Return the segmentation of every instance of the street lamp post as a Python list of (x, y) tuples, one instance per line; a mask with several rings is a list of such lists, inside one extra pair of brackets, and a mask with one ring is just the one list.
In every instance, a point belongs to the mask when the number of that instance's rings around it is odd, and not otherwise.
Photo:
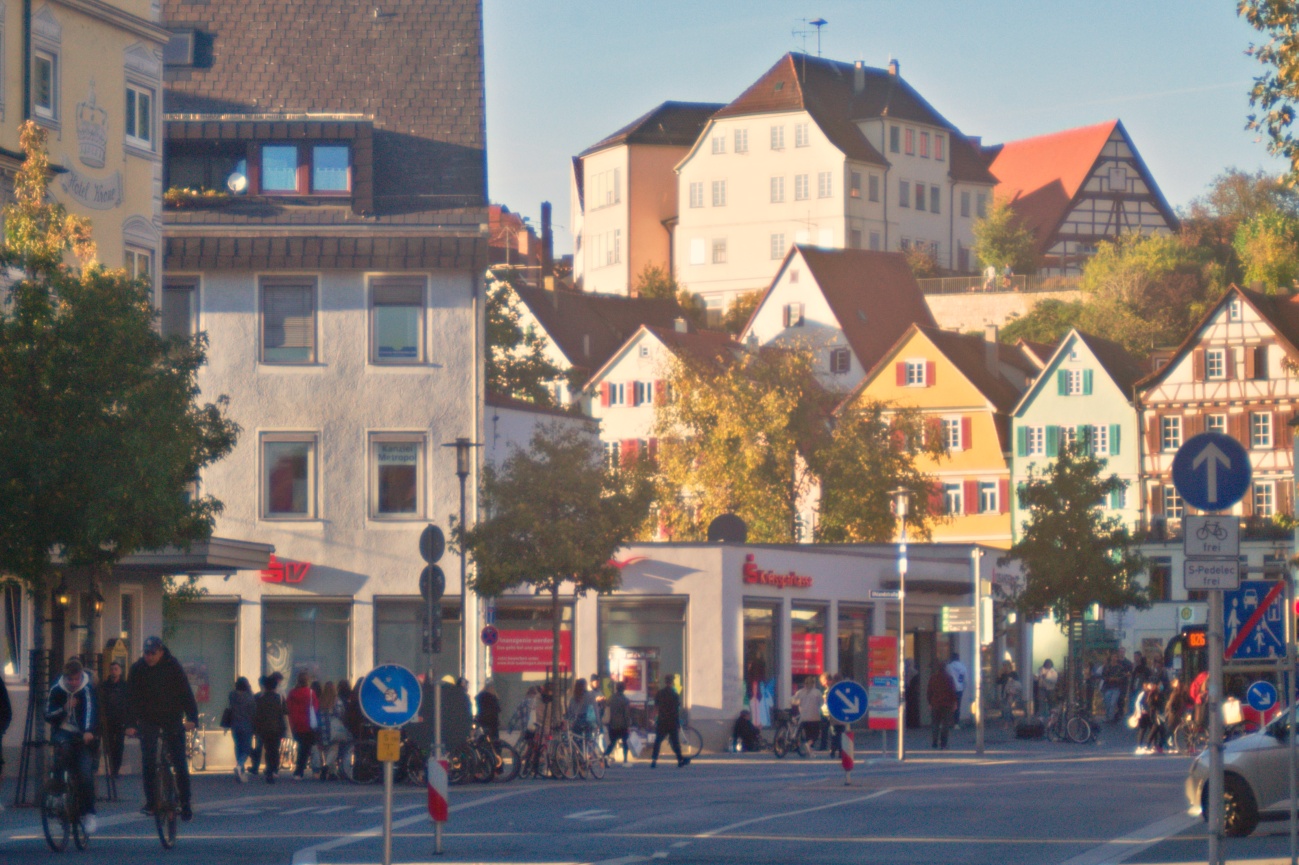
[[(466, 494), (466, 483), (471, 471), (472, 448), (482, 446), (466, 437), (457, 437), (454, 442), (442, 446), (455, 448), (456, 462), (456, 475), (459, 481), (460, 505), (459, 514), (461, 532), (467, 531)], [(469, 623), (467, 607), (467, 579), (466, 552), (462, 542), (460, 548), (460, 600), (461, 622), (460, 647), (461, 677), (467, 679), (468, 659), (468, 641)]]
[(901, 523), (901, 530), (898, 557), (899, 589), (899, 621), (897, 655), (898, 695), (897, 720), (897, 757), (900, 762), (905, 760), (905, 709), (906, 684), (905, 679), (905, 616), (906, 576), (908, 568), (906, 524), (909, 508), (910, 490), (902, 487), (893, 491), (895, 512)]

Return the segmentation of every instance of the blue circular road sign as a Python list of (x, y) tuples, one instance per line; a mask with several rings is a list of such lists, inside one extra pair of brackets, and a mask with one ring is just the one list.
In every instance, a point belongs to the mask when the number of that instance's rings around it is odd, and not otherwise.
[(843, 724), (852, 724), (864, 717), (867, 711), (868, 696), (866, 689), (855, 681), (843, 680), (831, 686), (826, 697), (827, 711), (832, 719)]
[(382, 727), (399, 727), (409, 722), (418, 714), (422, 696), (420, 683), (411, 671), (399, 665), (385, 665), (376, 668), (366, 675), (361, 683), (359, 702), (364, 715), (373, 723)]
[(494, 625), (488, 624), (481, 630), (481, 640), (484, 645), (489, 647), (493, 646), (498, 642), (499, 636), (499, 631)]
[(1247, 450), (1233, 438), (1219, 432), (1206, 432), (1195, 436), (1183, 444), (1177, 451), (1172, 464), (1172, 480), (1178, 492), (1188, 504), (1200, 510), (1211, 511), (1225, 510), (1241, 500), (1248, 489), (1252, 478), (1252, 470)]
[(1254, 709), (1260, 712), (1266, 712), (1270, 710), (1278, 703), (1278, 693), (1275, 687), (1271, 683), (1264, 681), (1256, 681), (1248, 689), (1246, 695), (1247, 703)]

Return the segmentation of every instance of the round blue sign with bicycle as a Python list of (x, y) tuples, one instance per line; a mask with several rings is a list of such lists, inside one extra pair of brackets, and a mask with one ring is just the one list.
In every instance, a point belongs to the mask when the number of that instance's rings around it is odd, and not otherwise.
[(1200, 510), (1213, 511), (1225, 510), (1241, 500), (1248, 489), (1252, 478), (1252, 469), (1249, 457), (1243, 446), (1232, 437), (1218, 432), (1204, 432), (1193, 437), (1177, 449), (1171, 468), (1172, 480), (1178, 492), (1187, 503)]
[(832, 719), (841, 724), (852, 724), (864, 717), (867, 711), (868, 697), (866, 689), (855, 681), (844, 680), (834, 684), (828, 691), (826, 697), (827, 711)]
[(1278, 693), (1275, 687), (1271, 683), (1264, 681), (1256, 681), (1246, 691), (1246, 699), (1249, 706), (1259, 712), (1267, 712), (1275, 706), (1278, 700)]
[(359, 703), (363, 713), (373, 723), (382, 727), (399, 727), (411, 721), (417, 714), (421, 704), (422, 694), (419, 681), (411, 671), (399, 665), (385, 665), (376, 668), (365, 676), (360, 686)]

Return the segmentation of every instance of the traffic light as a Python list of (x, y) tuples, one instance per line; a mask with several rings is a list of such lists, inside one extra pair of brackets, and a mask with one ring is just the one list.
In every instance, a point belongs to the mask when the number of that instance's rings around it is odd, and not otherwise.
[(420, 553), (426, 564), (419, 577), (419, 590), (426, 603), (423, 622), (423, 645), (425, 653), (438, 654), (442, 651), (442, 621), (440, 600), (445, 590), (445, 574), (436, 563), (442, 556), (445, 550), (445, 538), (443, 532), (436, 525), (430, 524), (422, 531), (419, 543)]

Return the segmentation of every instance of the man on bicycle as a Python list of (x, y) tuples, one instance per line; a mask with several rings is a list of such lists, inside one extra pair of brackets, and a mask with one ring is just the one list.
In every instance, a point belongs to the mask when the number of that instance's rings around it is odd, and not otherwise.
[(44, 719), (52, 725), (51, 740), (55, 753), (55, 771), (59, 774), (65, 767), (71, 770), (72, 781), (77, 787), (85, 831), (90, 835), (97, 831), (94, 782), (95, 766), (97, 755), (95, 730), (99, 724), (98, 707), (94, 689), (79, 660), (74, 658), (65, 662), (63, 674), (50, 691)]
[(156, 805), (157, 747), (160, 739), (166, 749), (176, 777), (182, 820), (188, 821), (192, 818), (190, 777), (186, 749), (186, 732), (195, 728), (198, 721), (197, 705), (188, 679), (179, 661), (168, 651), (159, 637), (151, 636), (144, 641), (143, 656), (132, 665), (128, 679), (128, 736), (140, 735), (146, 803), (141, 812), (152, 816)]

